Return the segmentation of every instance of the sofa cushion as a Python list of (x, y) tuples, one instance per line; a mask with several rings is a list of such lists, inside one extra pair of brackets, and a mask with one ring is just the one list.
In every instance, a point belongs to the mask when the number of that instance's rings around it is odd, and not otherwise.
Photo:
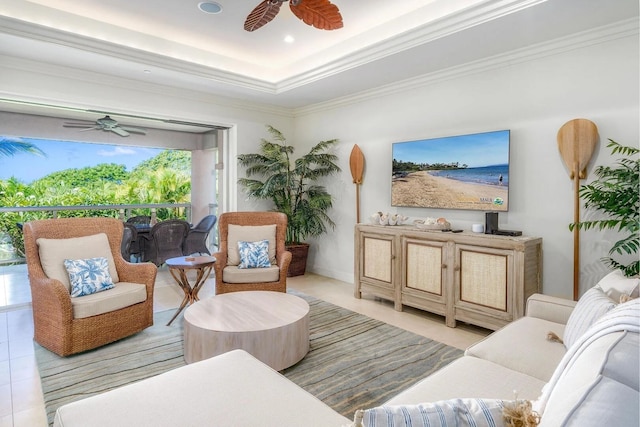
[(113, 281), (109, 272), (108, 260), (102, 256), (97, 258), (93, 258), (77, 260), (64, 260), (64, 265), (68, 273), (71, 287), (71, 297), (77, 297), (92, 294), (114, 288)]
[(108, 237), (104, 232), (99, 234), (74, 238), (62, 239), (56, 239), (38, 238), (36, 242), (39, 248), (39, 255), (42, 267), (47, 277), (60, 281), (71, 291), (70, 283), (68, 274), (64, 266), (64, 259), (82, 259), (100, 257), (105, 257), (109, 264), (109, 272), (114, 283), (118, 283), (119, 279), (109, 244)]
[(560, 343), (547, 340), (548, 331), (555, 331), (560, 337), (564, 330), (565, 325), (531, 317), (525, 316), (505, 326), (467, 349), (465, 355), (481, 358), (534, 377), (546, 382), (550, 379), (556, 367), (566, 352), (566, 348)]
[(492, 362), (474, 357), (463, 356), (418, 382), (385, 402), (384, 405), (394, 405), (413, 404), (458, 398), (471, 398), (475, 397), (510, 400), (514, 399), (516, 393), (518, 399), (536, 399), (540, 395), (545, 382), (517, 371), (509, 369)]
[(227, 283), (262, 283), (279, 281), (280, 271), (279, 266), (275, 265), (267, 268), (251, 269), (239, 269), (238, 266), (226, 266), (223, 270), (223, 281)]
[(238, 241), (252, 241), (269, 240), (269, 258), (271, 264), (276, 264), (276, 225), (250, 226), (242, 226), (229, 223), (227, 237), (227, 252), (228, 254), (227, 265), (237, 266), (240, 262), (240, 258), (238, 250)]
[(238, 241), (238, 250), (240, 258), (240, 262), (238, 265), (238, 269), (257, 268), (266, 268), (271, 266), (269, 258), (269, 240), (260, 240), (262, 241), (252, 242)]
[(639, 295), (640, 278), (635, 277), (631, 278), (626, 277), (621, 270), (618, 269), (608, 274), (598, 282), (597, 286), (601, 288), (606, 295), (616, 302), (619, 302), (622, 295), (626, 295), (632, 298), (637, 298)]
[(113, 288), (100, 293), (96, 293), (71, 299), (73, 314), (73, 318), (85, 318), (117, 310), (135, 304), (146, 301), (147, 295), (146, 286), (142, 284), (123, 282), (117, 282)]
[(595, 286), (584, 293), (580, 298), (568, 321), (563, 335), (564, 345), (568, 348), (572, 346), (596, 321), (609, 311), (616, 306), (616, 302), (607, 296), (600, 287)]
[(114, 390), (61, 406), (57, 409), (54, 422), (54, 427), (132, 427), (151, 426), (155, 427), (184, 426), (249, 426), (272, 427), (294, 426), (315, 427), (337, 427), (349, 424), (351, 420), (340, 415), (321, 401), (243, 350), (236, 350), (173, 370)]

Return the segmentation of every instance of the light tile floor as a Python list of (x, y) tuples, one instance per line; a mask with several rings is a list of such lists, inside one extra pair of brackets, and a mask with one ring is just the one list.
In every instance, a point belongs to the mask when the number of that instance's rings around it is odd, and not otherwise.
[[(0, 427), (43, 427), (47, 426), (40, 380), (34, 356), (32, 315), (30, 305), (31, 296), (26, 273), (26, 266), (0, 266)], [(491, 331), (461, 323), (455, 328), (446, 327), (442, 317), (407, 307), (403, 312), (395, 311), (391, 302), (368, 296), (358, 299), (354, 298), (352, 284), (308, 273), (305, 275), (288, 279), (288, 286), (293, 289), (435, 340), (463, 349), (485, 337)], [(159, 271), (154, 294), (154, 311), (161, 311), (177, 307), (182, 299), (182, 292), (164, 266)], [(213, 295), (213, 279), (209, 279), (200, 292), (200, 298)]]

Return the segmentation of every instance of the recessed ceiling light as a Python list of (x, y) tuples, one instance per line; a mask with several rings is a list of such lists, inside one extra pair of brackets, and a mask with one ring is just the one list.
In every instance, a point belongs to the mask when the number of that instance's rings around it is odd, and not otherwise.
[(284, 39), (284, 42), (289, 43), (293, 43), (295, 40), (293, 36), (291, 35), (286, 35)]
[(202, 12), (210, 14), (216, 14), (221, 13), (222, 9), (222, 7), (219, 3), (215, 2), (208, 1), (206, 2), (199, 2), (198, 7)]

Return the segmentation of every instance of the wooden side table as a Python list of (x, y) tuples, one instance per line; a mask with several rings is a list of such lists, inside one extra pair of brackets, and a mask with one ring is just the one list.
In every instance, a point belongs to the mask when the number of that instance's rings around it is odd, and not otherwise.
[[(167, 259), (166, 261), (169, 271), (185, 294), (182, 303), (167, 325), (168, 327), (186, 306), (187, 304), (191, 304), (199, 300), (198, 293), (201, 288), (210, 274), (216, 259), (210, 256), (203, 256), (187, 257), (184, 256)], [(196, 270), (197, 274), (196, 279), (193, 285), (190, 284), (187, 275), (187, 270)]]

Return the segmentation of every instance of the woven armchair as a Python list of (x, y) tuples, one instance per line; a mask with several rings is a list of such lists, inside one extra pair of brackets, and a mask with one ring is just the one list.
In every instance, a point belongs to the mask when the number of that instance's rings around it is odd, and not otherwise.
[[(285, 241), (287, 222), (287, 218), (284, 213), (276, 212), (227, 212), (220, 215), (218, 219), (219, 243), (219, 251), (213, 254), (216, 259), (214, 266), (215, 271), (216, 285), (215, 293), (219, 294), (237, 291), (261, 290), (286, 292), (286, 283), (287, 273), (291, 260), (291, 253), (285, 249)], [(225, 281), (225, 269), (232, 269), (236, 267), (229, 265), (229, 228), (230, 224), (241, 226), (255, 226), (276, 225), (275, 238), (275, 255), (276, 265), (279, 269), (277, 280), (268, 282), (256, 281), (241, 283)], [(259, 269), (252, 269), (259, 273)]]
[[(32, 307), (34, 323), (34, 340), (44, 347), (62, 356), (78, 353), (104, 345), (141, 331), (153, 324), (153, 293), (157, 269), (153, 264), (132, 264), (125, 261), (121, 254), (121, 242), (123, 235), (123, 225), (120, 220), (108, 218), (66, 218), (32, 221), (24, 224), (24, 237), (27, 265), (32, 297)], [(106, 233), (120, 282), (140, 283), (146, 287), (146, 300), (117, 310), (89, 317), (74, 318), (71, 298), (68, 288), (60, 281), (47, 277), (42, 267), (38, 246), (36, 242), (38, 238), (63, 239), (95, 235), (99, 233)]]

